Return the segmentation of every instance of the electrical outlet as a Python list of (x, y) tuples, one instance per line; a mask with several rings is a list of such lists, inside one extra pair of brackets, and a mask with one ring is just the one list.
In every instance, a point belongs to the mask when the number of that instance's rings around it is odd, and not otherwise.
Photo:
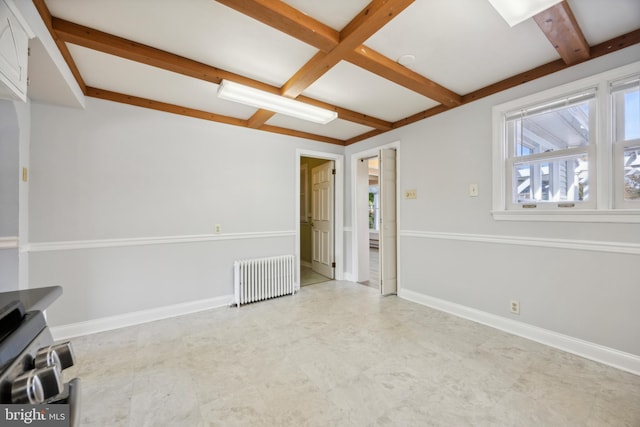
[(221, 232), (221, 224), (216, 224), (215, 227), (215, 232), (216, 234), (220, 234)]
[(520, 305), (519, 301), (512, 300), (511, 302), (510, 300), (510, 312), (514, 314), (520, 314)]

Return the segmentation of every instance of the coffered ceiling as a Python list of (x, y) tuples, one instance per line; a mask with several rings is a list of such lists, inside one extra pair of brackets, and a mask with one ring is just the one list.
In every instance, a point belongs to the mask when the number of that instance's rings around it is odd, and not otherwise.
[[(394, 129), (533, 79), (640, 42), (640, 0), (567, 0), (511, 28), (486, 0), (207, 0), (32, 0), (85, 95), (235, 125), (344, 145)], [(322, 125), (219, 99), (215, 91), (223, 78), (337, 111), (338, 119)], [(32, 71), (29, 95), (35, 101), (57, 103), (56, 91), (47, 90), (42, 68)]]

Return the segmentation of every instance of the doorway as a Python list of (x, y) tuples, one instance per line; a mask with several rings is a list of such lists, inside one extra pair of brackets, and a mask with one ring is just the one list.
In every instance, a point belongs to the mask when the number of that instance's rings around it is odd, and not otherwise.
[(297, 155), (296, 216), (296, 247), (298, 272), (297, 277), (298, 287), (342, 278), (342, 230), (343, 194), (342, 190), (343, 176), (342, 156), (328, 153), (321, 153), (298, 150)]
[(359, 278), (359, 283), (376, 289), (380, 289), (379, 261), (380, 257), (379, 249), (380, 229), (380, 203), (379, 160), (378, 155), (372, 157), (359, 159), (362, 174), (365, 173), (364, 169), (366, 169), (366, 186), (363, 184), (363, 189), (367, 189), (366, 207), (368, 216), (366, 235), (369, 243), (364, 245), (363, 258), (363, 270), (366, 276)]
[(334, 199), (334, 161), (316, 158), (302, 157), (300, 161), (300, 262), (301, 268), (300, 285), (305, 286), (332, 280), (335, 276), (334, 267), (334, 213), (333, 209)]
[(398, 185), (397, 170), (399, 143), (394, 143), (383, 147), (354, 154), (352, 158), (352, 177), (354, 184), (353, 222), (354, 226), (352, 243), (353, 271), (356, 281), (376, 289), (383, 295), (397, 294), (397, 203), (396, 199)]

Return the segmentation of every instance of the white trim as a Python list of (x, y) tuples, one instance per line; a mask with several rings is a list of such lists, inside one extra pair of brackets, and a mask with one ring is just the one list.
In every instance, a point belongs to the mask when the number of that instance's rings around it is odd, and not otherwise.
[(610, 223), (640, 223), (640, 211), (636, 210), (580, 210), (559, 212), (550, 210), (541, 210), (533, 209), (537, 212), (530, 212), (532, 209), (524, 209), (520, 210), (505, 210), (491, 211), (492, 215), (495, 220), (511, 221), (541, 221), (564, 222)]
[(156, 237), (113, 239), (91, 240), (30, 243), (21, 250), (24, 252), (34, 252), (89, 249), (115, 247), (136, 246), (203, 242), (229, 240), (255, 239), (285, 237), (290, 237), (294, 236), (294, 231), (281, 231), (279, 232), (264, 232), (242, 233), (213, 234), (173, 236)]
[(351, 282), (357, 282), (356, 278), (355, 277), (352, 273), (348, 272), (345, 272), (343, 279), (343, 280)]
[[(640, 62), (636, 62), (521, 98), (497, 105), (492, 108), (492, 192), (493, 196), (492, 213), (494, 220), (521, 221), (550, 221), (612, 223), (640, 223), (640, 209), (612, 210), (613, 179), (611, 165), (612, 158), (611, 129), (611, 106), (609, 92), (609, 82), (640, 72)], [(511, 172), (506, 169), (509, 157), (504, 132), (504, 113), (550, 100), (594, 87), (598, 88), (595, 123), (591, 123), (596, 140), (595, 147), (590, 147), (590, 161), (589, 168), (590, 196), (589, 201), (577, 203), (574, 208), (558, 209), (555, 203), (539, 203), (536, 209), (520, 209), (520, 205), (512, 203), (508, 199), (508, 191)]]
[(226, 295), (222, 296), (172, 305), (112, 316), (64, 325), (50, 327), (54, 340), (62, 340), (84, 335), (107, 331), (154, 321), (193, 313), (229, 305), (233, 299), (233, 295)]
[(597, 344), (528, 324), (503, 317), (465, 306), (429, 296), (413, 291), (404, 289), (398, 294), (401, 298), (442, 311), (534, 341), (602, 363), (640, 376), (640, 356), (624, 352)]
[(302, 260), (300, 262), (301, 267), (313, 268), (312, 267), (312, 263), (310, 261), (306, 261)]
[(399, 234), (403, 237), (411, 237), (431, 239), (453, 240), (474, 242), (515, 245), (556, 248), (600, 252), (640, 255), (640, 244), (632, 243), (577, 240), (510, 236), (469, 234), (456, 233), (432, 232), (401, 230)]
[(0, 237), (0, 250), (3, 249), (14, 249), (19, 247), (19, 238), (17, 237), (10, 236), (8, 237)]
[(345, 262), (343, 249), (344, 245), (344, 169), (344, 155), (303, 149), (297, 148), (295, 155), (295, 216), (294, 220), (295, 228), (295, 238), (296, 276), (297, 281), (296, 285), (296, 289), (300, 288), (300, 222), (300, 199), (299, 195), (300, 191), (300, 162), (302, 157), (318, 158), (334, 161), (336, 173), (334, 180), (334, 259), (336, 266), (334, 270), (335, 280), (343, 280)]

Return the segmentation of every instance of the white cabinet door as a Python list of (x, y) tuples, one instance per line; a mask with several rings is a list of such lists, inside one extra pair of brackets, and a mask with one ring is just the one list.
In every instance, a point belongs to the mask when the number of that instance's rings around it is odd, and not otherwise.
[(27, 33), (20, 23), (13, 11), (5, 0), (0, 0), (0, 98), (26, 100), (27, 82), (28, 42), (29, 38)]

